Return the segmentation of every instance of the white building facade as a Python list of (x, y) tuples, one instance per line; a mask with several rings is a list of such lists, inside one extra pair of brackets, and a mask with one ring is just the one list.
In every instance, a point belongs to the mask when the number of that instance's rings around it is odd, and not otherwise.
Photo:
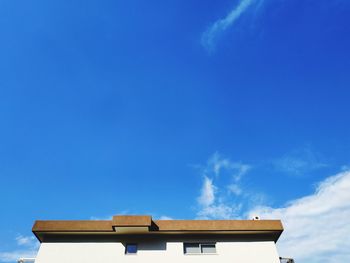
[(35, 263), (142, 263), (148, 262), (183, 263), (205, 263), (209, 262), (224, 263), (279, 263), (280, 259), (275, 244), (283, 230), (280, 220), (152, 220), (151, 216), (114, 216), (112, 220), (100, 221), (36, 221), (33, 227), (33, 232), (41, 243)]

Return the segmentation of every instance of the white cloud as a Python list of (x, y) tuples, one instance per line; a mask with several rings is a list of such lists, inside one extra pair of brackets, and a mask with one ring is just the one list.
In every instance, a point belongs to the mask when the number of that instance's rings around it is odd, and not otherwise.
[(34, 236), (26, 236), (20, 235), (15, 238), (17, 242), (18, 245), (23, 245), (30, 246), (34, 245), (32, 244), (37, 242), (35, 242), (36, 240)]
[(161, 220), (175, 220), (171, 217), (167, 216), (164, 215), (159, 218)]
[(20, 258), (35, 258), (37, 251), (39, 247), (39, 243), (34, 236), (26, 236), (20, 235), (15, 238), (18, 247), (16, 249), (9, 251), (0, 251), (0, 262), (16, 262)]
[(37, 253), (37, 250), (33, 250), (27, 249), (29, 250), (15, 250), (7, 252), (0, 252), (0, 262), (17, 262), (19, 258), (35, 258)]
[[(328, 178), (317, 185), (314, 193), (291, 201), (281, 207), (267, 207), (264, 194), (252, 193), (243, 185), (241, 180), (251, 167), (245, 164), (234, 162), (215, 153), (208, 161), (203, 170), (203, 185), (197, 203), (198, 207), (197, 218), (204, 219), (223, 219), (242, 218), (242, 215), (248, 215), (248, 219), (256, 215), (264, 219), (281, 219), (284, 225), (285, 230), (277, 245), (281, 256), (294, 257), (296, 262), (327, 263), (345, 262), (350, 261), (350, 169), (346, 166), (341, 167), (342, 172)], [(328, 166), (320, 160), (319, 156), (308, 150), (304, 150), (288, 156), (284, 155), (284, 160), (292, 160), (291, 156), (305, 159), (305, 165), (297, 166), (298, 170), (292, 170), (294, 174), (301, 171), (310, 171)], [(253, 203), (266, 205), (251, 209)], [(284, 186), (286, 191), (293, 191), (292, 187)], [(219, 181), (224, 177), (231, 179), (230, 180)], [(237, 168), (241, 164), (241, 169)]]
[(205, 176), (204, 179), (203, 188), (202, 186), (201, 194), (198, 199), (198, 203), (202, 206), (205, 207), (209, 206), (213, 204), (215, 200), (215, 187), (213, 184), (212, 180)]
[(226, 30), (228, 27), (232, 26), (235, 22), (248, 8), (256, 0), (241, 0), (237, 6), (225, 17), (221, 19), (220, 19), (213, 24), (203, 33), (201, 41), (203, 46), (208, 50), (210, 51), (214, 49), (216, 40), (219, 34)]
[(96, 221), (103, 220), (112, 220), (113, 216), (110, 215), (108, 216), (97, 217), (99, 216), (95, 217), (97, 216), (92, 216), (91, 215), (90, 220), (98, 220)]
[[(197, 213), (197, 218), (204, 219), (214, 219), (218, 218), (223, 219), (233, 218), (238, 216), (242, 208), (242, 200), (232, 200), (233, 195), (237, 197), (239, 195), (241, 199), (249, 196), (247, 195), (242, 195), (243, 191), (240, 182), (243, 176), (248, 172), (251, 167), (249, 165), (238, 162), (234, 162), (227, 158), (222, 157), (219, 153), (214, 153), (209, 159), (206, 165), (202, 170), (203, 179), (203, 183), (199, 197), (197, 199), (198, 212)], [(218, 183), (224, 179), (224, 183)], [(217, 185), (214, 184), (215, 181)]]
[[(349, 170), (330, 177), (319, 184), (316, 190), (313, 194), (292, 201), (280, 208), (260, 207), (255, 209), (250, 212), (250, 216), (257, 215), (264, 219), (281, 219), (285, 227), (285, 231), (280, 239), (278, 243), (279, 251), (282, 256), (290, 256), (295, 258), (297, 262), (322, 263), (331, 263), (346, 262), (350, 260), (350, 172)], [(290, 191), (294, 190), (286, 187), (286, 191)]]

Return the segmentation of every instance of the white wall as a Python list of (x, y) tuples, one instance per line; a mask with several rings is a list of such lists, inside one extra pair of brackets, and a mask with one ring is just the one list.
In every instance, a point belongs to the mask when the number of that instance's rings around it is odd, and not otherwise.
[(137, 255), (124, 255), (125, 246), (121, 243), (42, 243), (35, 263), (116, 263), (120, 262), (127, 263), (143, 263), (147, 262), (172, 263), (211, 263), (215, 262), (226, 263), (279, 263), (278, 255), (276, 249), (275, 243), (271, 241), (255, 242), (216, 242), (217, 254), (211, 255), (185, 255), (183, 252), (183, 242), (177, 242), (149, 243), (138, 244), (139, 249)]

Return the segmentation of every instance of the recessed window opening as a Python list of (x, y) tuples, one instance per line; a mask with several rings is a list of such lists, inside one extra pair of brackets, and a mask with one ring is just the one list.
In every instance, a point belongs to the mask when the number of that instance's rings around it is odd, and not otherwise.
[(137, 244), (126, 244), (125, 253), (126, 254), (137, 254)]
[(200, 244), (201, 246), (201, 253), (206, 254), (216, 253), (216, 247), (214, 243), (210, 243), (212, 244)]
[(216, 244), (214, 243), (184, 243), (184, 253), (187, 254), (215, 254), (216, 252)]

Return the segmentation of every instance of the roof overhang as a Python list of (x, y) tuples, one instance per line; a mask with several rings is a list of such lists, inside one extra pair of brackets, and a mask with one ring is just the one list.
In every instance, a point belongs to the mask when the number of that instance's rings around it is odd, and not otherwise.
[(229, 237), (252, 237), (262, 236), (268, 239), (276, 242), (283, 231), (283, 227), (280, 220), (152, 220), (151, 216), (114, 216), (112, 220), (94, 221), (96, 220), (80, 221), (59, 221), (55, 220), (51, 221), (36, 221), (32, 230), (38, 239), (43, 243), (44, 237), (51, 236), (103, 236), (128, 237), (141, 235), (151, 237), (169, 235), (173, 236), (188, 235), (217, 235)]

